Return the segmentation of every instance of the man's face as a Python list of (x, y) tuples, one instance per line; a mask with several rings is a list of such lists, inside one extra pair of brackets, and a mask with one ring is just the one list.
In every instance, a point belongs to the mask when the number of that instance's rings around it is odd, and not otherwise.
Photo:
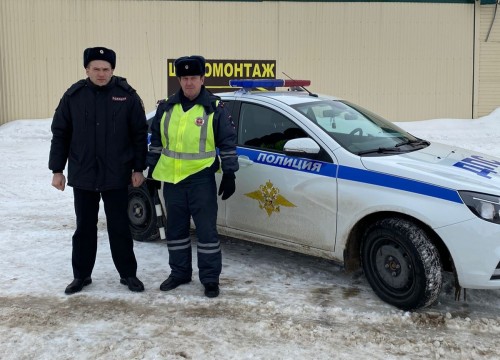
[(110, 63), (106, 61), (100, 60), (92, 60), (88, 65), (86, 69), (86, 73), (89, 78), (91, 82), (98, 86), (104, 86), (108, 84), (113, 74), (113, 70)]
[(204, 76), (198, 76), (183, 76), (179, 78), (180, 85), (184, 94), (188, 99), (193, 100), (200, 94), (201, 88), (204, 83)]

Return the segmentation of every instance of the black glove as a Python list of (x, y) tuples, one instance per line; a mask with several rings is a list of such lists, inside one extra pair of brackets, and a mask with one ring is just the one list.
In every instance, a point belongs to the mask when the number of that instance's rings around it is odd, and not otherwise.
[(148, 168), (147, 179), (153, 179), (152, 174), (154, 170), (154, 167), (150, 166)]
[(225, 200), (229, 198), (235, 191), (235, 175), (233, 174), (223, 174), (218, 193), (219, 196), (222, 195), (222, 200)]
[(148, 174), (146, 180), (147, 187), (151, 195), (152, 194), (153, 194), (155, 190), (157, 190), (161, 189), (161, 182), (153, 179), (152, 176), (152, 175), (154, 168), (149, 167), (148, 172)]
[(147, 178), (149, 179), (146, 179), (148, 186), (150, 186), (154, 188), (159, 189), (161, 188), (161, 181), (156, 180)]

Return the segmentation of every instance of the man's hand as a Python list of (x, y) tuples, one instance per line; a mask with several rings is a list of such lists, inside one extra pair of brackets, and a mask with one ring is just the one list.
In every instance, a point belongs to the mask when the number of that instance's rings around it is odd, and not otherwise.
[(131, 180), (133, 188), (134, 187), (138, 187), (142, 185), (145, 180), (145, 179), (142, 172), (134, 172), (133, 171)]
[(66, 179), (63, 173), (54, 173), (53, 176), (52, 182), (52, 186), (59, 190), (64, 191), (66, 182)]

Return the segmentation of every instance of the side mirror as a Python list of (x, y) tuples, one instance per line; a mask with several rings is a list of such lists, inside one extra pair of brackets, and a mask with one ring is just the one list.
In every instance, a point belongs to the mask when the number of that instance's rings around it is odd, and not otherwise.
[(315, 141), (310, 138), (295, 138), (297, 139), (292, 139), (286, 142), (283, 149), (287, 155), (307, 157), (311, 157), (311, 155), (318, 155), (320, 151), (320, 147)]

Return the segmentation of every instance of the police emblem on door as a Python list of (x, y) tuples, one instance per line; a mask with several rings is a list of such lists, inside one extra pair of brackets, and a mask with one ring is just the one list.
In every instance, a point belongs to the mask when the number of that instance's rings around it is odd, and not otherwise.
[(279, 193), (279, 189), (272, 184), (269, 179), (264, 185), (260, 185), (258, 190), (245, 194), (247, 196), (258, 201), (259, 205), (259, 208), (265, 210), (270, 217), (273, 212), (280, 213), (280, 206), (291, 207), (297, 207), (280, 194)]

